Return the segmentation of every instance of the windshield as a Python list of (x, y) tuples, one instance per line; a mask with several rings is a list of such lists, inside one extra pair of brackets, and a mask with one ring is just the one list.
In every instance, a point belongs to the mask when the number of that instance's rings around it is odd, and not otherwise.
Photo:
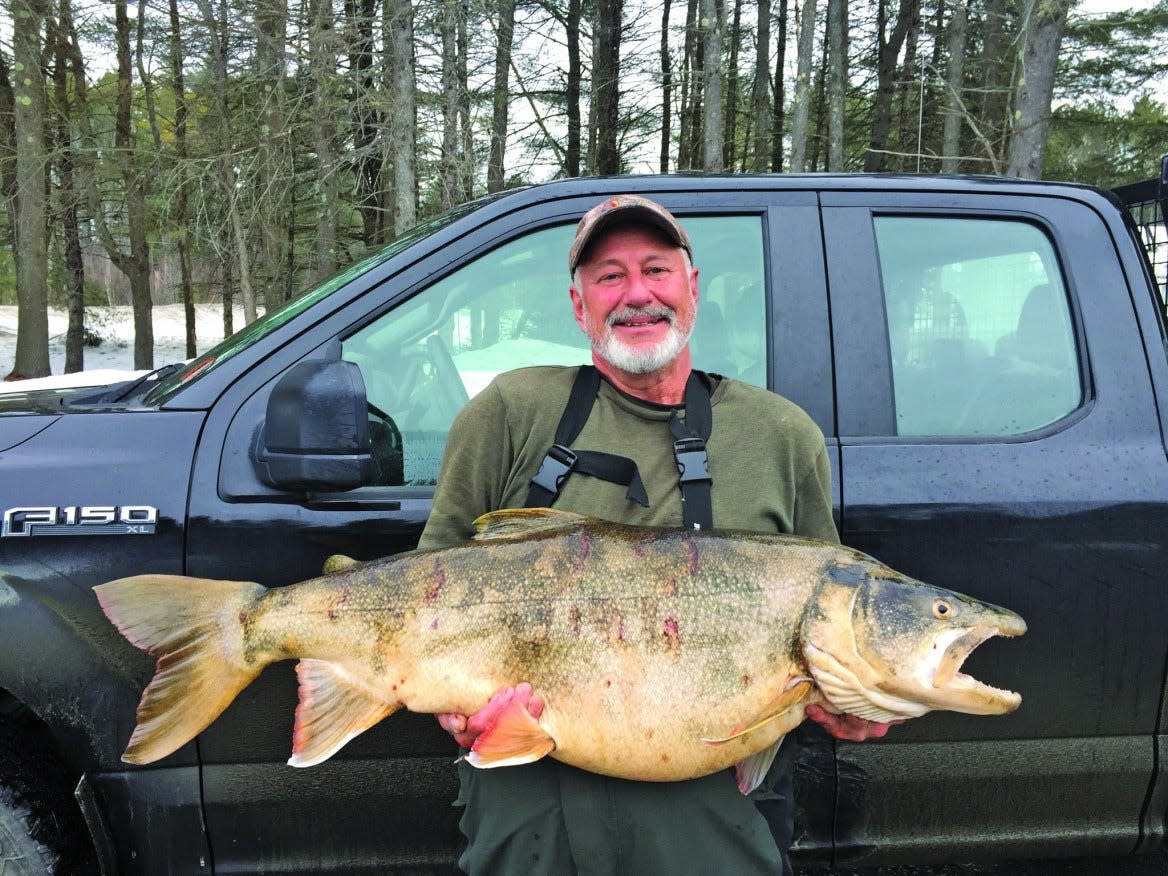
[(312, 306), (363, 274), (373, 269), (417, 242), (447, 226), (481, 206), (483, 198), (460, 206), (438, 217), (418, 225), (398, 237), (381, 249), (336, 274), (275, 310), (254, 321), (158, 383), (142, 400), (147, 405), (162, 403), (179, 390), (223, 364), (237, 354), (273, 332)]

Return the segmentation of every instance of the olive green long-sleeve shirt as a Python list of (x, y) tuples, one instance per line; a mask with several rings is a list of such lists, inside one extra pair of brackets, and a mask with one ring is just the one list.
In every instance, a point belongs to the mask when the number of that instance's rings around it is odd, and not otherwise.
[[(797, 405), (773, 393), (732, 379), (719, 379), (711, 394), (713, 425), (708, 447), (713, 517), (715, 528), (794, 533), (838, 542), (831, 511), (830, 470), (821, 431)], [(492, 510), (523, 506), (531, 481), (551, 444), (577, 371), (576, 367), (530, 367), (500, 374), (461, 411), (452, 428), (442, 462), (432, 511), (419, 547), (439, 547), (471, 537), (475, 517)], [(668, 423), (672, 408), (633, 399), (603, 380), (587, 422), (571, 448), (604, 451), (635, 460), (649, 496), (648, 509), (626, 498), (625, 487), (575, 472), (567, 479), (554, 507), (636, 525), (681, 526), (682, 516), (678, 476)]]

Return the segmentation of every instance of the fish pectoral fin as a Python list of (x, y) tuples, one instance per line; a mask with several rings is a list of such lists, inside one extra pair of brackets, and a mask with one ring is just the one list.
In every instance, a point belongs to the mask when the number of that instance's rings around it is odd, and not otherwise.
[(767, 748), (737, 763), (734, 768), (736, 781), (740, 791), (744, 796), (750, 794), (761, 784), (770, 768), (781, 744), (786, 735), (783, 735)]
[(589, 519), (583, 515), (547, 508), (523, 508), (521, 509), (506, 509), (489, 512), (478, 517), (474, 522), (476, 532), (472, 539), (478, 541), (485, 541), (509, 539), (549, 530), (576, 526)]
[(359, 561), (344, 555), (336, 554), (328, 557), (325, 561), (322, 568), (322, 574), (330, 574), (346, 570), (354, 566), (359, 565)]
[(302, 658), (297, 665), (299, 703), (296, 710), (293, 737), (293, 754), (287, 763), (297, 767), (313, 766), (329, 758), (349, 741), (398, 709), (401, 703), (382, 700), (339, 665), (319, 659)]
[(556, 748), (555, 741), (521, 703), (512, 701), (500, 714), (496, 723), (479, 735), (465, 759), (473, 766), (481, 769), (525, 764), (539, 760)]
[(810, 692), (813, 686), (810, 680), (800, 680), (785, 691), (769, 706), (761, 717), (742, 728), (735, 729), (728, 736), (716, 738), (703, 738), (702, 743), (713, 746), (723, 744), (744, 736), (783, 716), (793, 708), (799, 707)]

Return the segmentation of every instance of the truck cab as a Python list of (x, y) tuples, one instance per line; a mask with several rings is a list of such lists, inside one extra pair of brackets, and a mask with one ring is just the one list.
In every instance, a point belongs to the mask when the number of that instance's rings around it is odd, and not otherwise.
[(796, 857), (834, 865), (1143, 852), (1162, 843), (1168, 788), (1164, 767), (1168, 511), (1168, 376), (1162, 304), (1131, 226), (1113, 198), (1088, 187), (956, 178), (739, 176), (569, 180), (477, 201), (423, 225), (179, 368), (109, 387), (6, 394), (0, 398), (0, 471), (5, 485), (0, 553), (0, 730), (19, 735), (26, 762), (0, 763), (0, 785), (25, 786), (47, 758), (79, 803), (74, 838), (106, 873), (450, 870), (458, 848), (454, 744), (431, 716), (397, 713), (312, 770), (288, 768), (296, 690), (291, 663), (271, 667), (193, 742), (152, 767), (129, 768), (120, 760), (151, 665), (102, 616), (91, 586), (122, 576), (152, 571), (284, 585), (318, 574), (330, 554), (368, 559), (414, 548), (427, 518), (447, 433), (460, 408), (504, 369), (590, 361), (589, 345), (570, 314), (566, 257), (579, 217), (601, 198), (631, 190), (664, 203), (691, 232), (701, 297), (692, 345), (695, 367), (773, 390), (802, 406), (826, 435), (840, 538), (909, 575), (1016, 610), (1031, 626), (1023, 640), (975, 652), (967, 671), (1024, 695), (1017, 713), (990, 720), (940, 713), (895, 729), (886, 740), (856, 745), (800, 730)]

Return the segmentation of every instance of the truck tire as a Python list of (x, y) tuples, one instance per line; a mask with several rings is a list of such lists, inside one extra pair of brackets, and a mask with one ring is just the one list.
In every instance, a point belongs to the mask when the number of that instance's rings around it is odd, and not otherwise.
[(27, 724), (11, 717), (0, 717), (0, 876), (42, 876), (55, 873), (97, 873), (96, 860), (83, 818), (72, 793), (73, 782), (68, 772), (37, 739)]

